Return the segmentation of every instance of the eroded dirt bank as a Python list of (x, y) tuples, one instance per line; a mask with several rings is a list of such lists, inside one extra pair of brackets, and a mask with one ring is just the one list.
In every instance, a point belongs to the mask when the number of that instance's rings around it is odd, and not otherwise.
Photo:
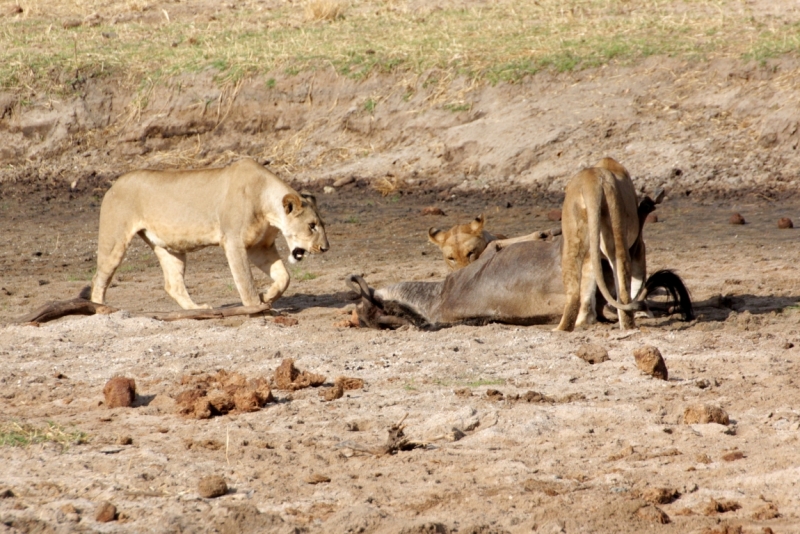
[(469, 85), (465, 80), (441, 81), (436, 71), (418, 77), (384, 75), (357, 82), (329, 71), (250, 79), (220, 87), (211, 73), (179, 77), (140, 93), (112, 80), (86, 80), (76, 95), (58, 99), (5, 94), (0, 97), (0, 157), (4, 162), (2, 195), (22, 195), (32, 187), (54, 191), (101, 192), (120, 172), (141, 167), (195, 167), (222, 164), (247, 154), (269, 164), (287, 179), (310, 183), (330, 183), (350, 176), (388, 187), (431, 186), (475, 190), (517, 187), (558, 196), (567, 178), (576, 170), (610, 154), (626, 164), (641, 187), (667, 186), (675, 194), (703, 197), (754, 194), (775, 201), (795, 193), (800, 165), (797, 158), (800, 72), (795, 59), (776, 60), (761, 66), (722, 59), (699, 65), (656, 57), (637, 67), (614, 66), (568, 74), (540, 74), (515, 85)]

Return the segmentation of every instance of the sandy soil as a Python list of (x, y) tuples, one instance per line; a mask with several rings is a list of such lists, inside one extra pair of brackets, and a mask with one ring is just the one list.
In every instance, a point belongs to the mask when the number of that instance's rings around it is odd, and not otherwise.
[[(794, 58), (756, 65), (720, 59), (699, 66), (661, 58), (633, 67), (614, 66), (572, 74), (540, 74), (517, 85), (473, 86), (456, 79), (439, 95), (422, 78), (376, 77), (359, 83), (324, 72), (278, 78), (273, 91), (260, 79), (220, 90), (205, 73), (156, 89), (136, 120), (126, 120), (134, 94), (116, 80), (88, 80), (81, 96), (60, 101), (13, 93), (0, 95), (0, 152), (4, 165), (0, 195), (0, 359), (0, 424), (56, 425), (88, 436), (81, 443), (0, 447), (0, 532), (382, 532), (391, 533), (610, 532), (799, 533), (800, 427), (798, 372), (800, 329), (797, 230), (778, 230), (777, 219), (790, 216), (798, 223), (800, 71)], [(375, 287), (397, 281), (441, 278), (447, 269), (426, 236), (429, 226), (448, 227), (484, 212), (489, 229), (512, 236), (552, 227), (545, 214), (559, 205), (563, 184), (575, 170), (608, 154), (626, 164), (642, 192), (665, 185), (669, 198), (658, 209), (659, 222), (645, 226), (649, 269), (674, 268), (683, 277), (696, 300), (714, 302), (688, 325), (671, 318), (642, 320), (636, 332), (601, 325), (567, 335), (546, 327), (459, 326), (434, 332), (353, 329), (339, 326), (355, 305), (345, 275), (359, 272)], [(49, 300), (71, 299), (89, 282), (94, 268), (99, 200), (115, 176), (128, 168), (223, 164), (246, 154), (267, 162), (290, 182), (316, 192), (332, 249), (292, 267), (293, 284), (274, 312), (298, 320), (277, 322), (275, 316), (161, 323), (137, 314), (178, 309), (165, 293), (157, 261), (143, 242), (135, 242), (108, 293), (109, 304), (125, 310), (108, 316), (70, 317), (36, 327), (11, 322)], [(365, 385), (327, 403), (316, 389), (272, 390), (275, 400), (259, 410), (198, 419), (180, 415), (175, 399), (193, 383), (220, 370), (269, 380), (286, 357), (302, 369), (326, 376), (325, 391), (341, 375), (365, 380)], [(193, 299), (218, 306), (238, 300), (222, 251), (210, 248), (190, 255), (187, 280)], [(660, 381), (637, 370), (632, 351), (647, 344), (658, 348), (666, 360), (670, 380)], [(108, 409), (102, 387), (117, 374), (136, 380), (134, 407)], [(729, 424), (684, 424), (684, 411), (699, 405), (719, 406), (729, 414)], [(415, 449), (375, 455), (400, 420)], [(607, 348), (611, 360), (592, 366), (574, 355), (587, 342)], [(223, 476), (229, 490), (218, 498), (201, 497), (201, 478)], [(114, 521), (102, 523), (95, 516), (104, 501), (117, 507)], [(441, 106), (454, 97), (470, 103), (469, 111), (454, 113)], [(223, 113), (198, 112), (197, 99), (214, 102)], [(426, 206), (440, 206), (446, 216), (422, 216)], [(742, 213), (747, 225), (728, 225), (732, 212)], [(373, 114), (364, 111), (366, 98), (378, 100)]]

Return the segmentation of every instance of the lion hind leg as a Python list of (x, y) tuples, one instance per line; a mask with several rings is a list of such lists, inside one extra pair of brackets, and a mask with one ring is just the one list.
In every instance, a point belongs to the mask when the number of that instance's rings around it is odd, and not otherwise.
[(288, 287), (290, 280), (290, 275), (278, 253), (276, 247), (273, 245), (269, 247), (262, 247), (250, 249), (247, 251), (250, 261), (271, 278), (273, 282), (266, 292), (261, 294), (260, 299), (266, 303), (271, 304), (276, 300), (281, 297)]
[(596, 296), (597, 283), (591, 260), (583, 262), (580, 284), (580, 304), (575, 325), (582, 326), (593, 324), (596, 322)]
[(169, 251), (162, 247), (155, 246), (148, 242), (156, 255), (162, 268), (165, 283), (164, 287), (166, 292), (184, 309), (209, 309), (212, 307), (206, 304), (200, 306), (194, 302), (189, 295), (185, 285), (185, 277), (186, 253), (174, 253)]
[(106, 291), (115, 272), (124, 259), (127, 250), (131, 241), (135, 235), (135, 231), (128, 234), (127, 235), (119, 231), (116, 235), (111, 235), (103, 232), (103, 226), (101, 223), (101, 231), (98, 241), (97, 268), (92, 280), (91, 301), (100, 304), (104, 304)]
[(581, 283), (584, 260), (586, 256), (586, 252), (585, 248), (581, 242), (576, 243), (566, 239), (563, 244), (562, 259), (562, 278), (566, 296), (563, 315), (560, 322), (556, 330), (569, 332), (574, 330), (579, 314), (581, 303)]

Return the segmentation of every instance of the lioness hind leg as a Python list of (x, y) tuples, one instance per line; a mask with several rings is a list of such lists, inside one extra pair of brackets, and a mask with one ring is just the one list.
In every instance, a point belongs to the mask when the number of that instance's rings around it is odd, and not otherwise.
[(118, 232), (114, 235), (107, 235), (102, 224), (98, 241), (97, 268), (92, 280), (91, 301), (100, 304), (104, 304), (106, 291), (115, 272), (123, 260), (128, 247), (135, 233), (128, 235)]
[(584, 259), (586, 252), (580, 244), (569, 246), (571, 245), (566, 239), (563, 245), (562, 262), (562, 278), (566, 295), (564, 311), (560, 322), (556, 330), (565, 331), (569, 332), (574, 330), (579, 314), (581, 303), (581, 278), (583, 267)]
[(261, 300), (266, 303), (270, 304), (279, 298), (285, 292), (289, 285), (290, 281), (290, 276), (274, 245), (265, 248), (263, 247), (248, 249), (247, 253), (251, 262), (268, 275), (273, 281), (267, 292), (261, 294)]
[(587, 257), (583, 264), (580, 285), (580, 305), (575, 325), (580, 326), (590, 325), (596, 322), (596, 300), (595, 296), (597, 288), (597, 284), (595, 274), (591, 262)]
[(185, 285), (185, 275), (186, 253), (173, 253), (162, 247), (155, 246), (145, 239), (151, 247), (159, 261), (164, 275), (165, 291), (184, 309), (211, 309), (209, 305), (199, 305), (194, 302), (189, 295)]

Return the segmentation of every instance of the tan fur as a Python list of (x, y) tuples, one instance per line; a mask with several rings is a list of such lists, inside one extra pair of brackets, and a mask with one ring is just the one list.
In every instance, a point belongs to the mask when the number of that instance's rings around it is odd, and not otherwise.
[[(562, 227), (564, 243), (562, 251), (562, 273), (566, 297), (564, 311), (558, 330), (571, 331), (577, 326), (595, 322), (595, 288), (599, 288), (605, 299), (618, 309), (620, 325), (623, 329), (635, 327), (632, 311), (639, 308), (631, 301), (639, 292), (646, 272), (645, 251), (637, 210), (636, 192), (627, 170), (612, 158), (604, 158), (594, 168), (584, 169), (574, 176), (567, 185), (562, 215)], [(618, 300), (613, 298), (607, 288), (602, 273), (601, 258), (608, 259), (613, 272)]]
[[(327, 251), (329, 247), (323, 222), (318, 215), (314, 197), (298, 193), (261, 165), (250, 159), (243, 159), (224, 168), (164, 171), (139, 170), (122, 175), (107, 192), (101, 206), (98, 243), (97, 270), (92, 282), (91, 301), (103, 304), (108, 286), (133, 237), (138, 233), (153, 250), (164, 272), (166, 292), (184, 309), (209, 308), (194, 303), (186, 290), (184, 276), (187, 253), (212, 245), (222, 246), (244, 306), (252, 306), (273, 302), (283, 294), (289, 285), (289, 274), (276, 249), (275, 242), (278, 232), (284, 234), (290, 253), (290, 261), (300, 261), (306, 252), (318, 253)], [(274, 281), (265, 293), (258, 294), (249, 263), (254, 263)]]
[(493, 241), (504, 238), (504, 236), (492, 234), (484, 229), (485, 220), (482, 214), (469, 223), (455, 226), (446, 231), (430, 228), (428, 232), (429, 240), (441, 249), (445, 262), (451, 271), (463, 268), (478, 259), (488, 244)]

